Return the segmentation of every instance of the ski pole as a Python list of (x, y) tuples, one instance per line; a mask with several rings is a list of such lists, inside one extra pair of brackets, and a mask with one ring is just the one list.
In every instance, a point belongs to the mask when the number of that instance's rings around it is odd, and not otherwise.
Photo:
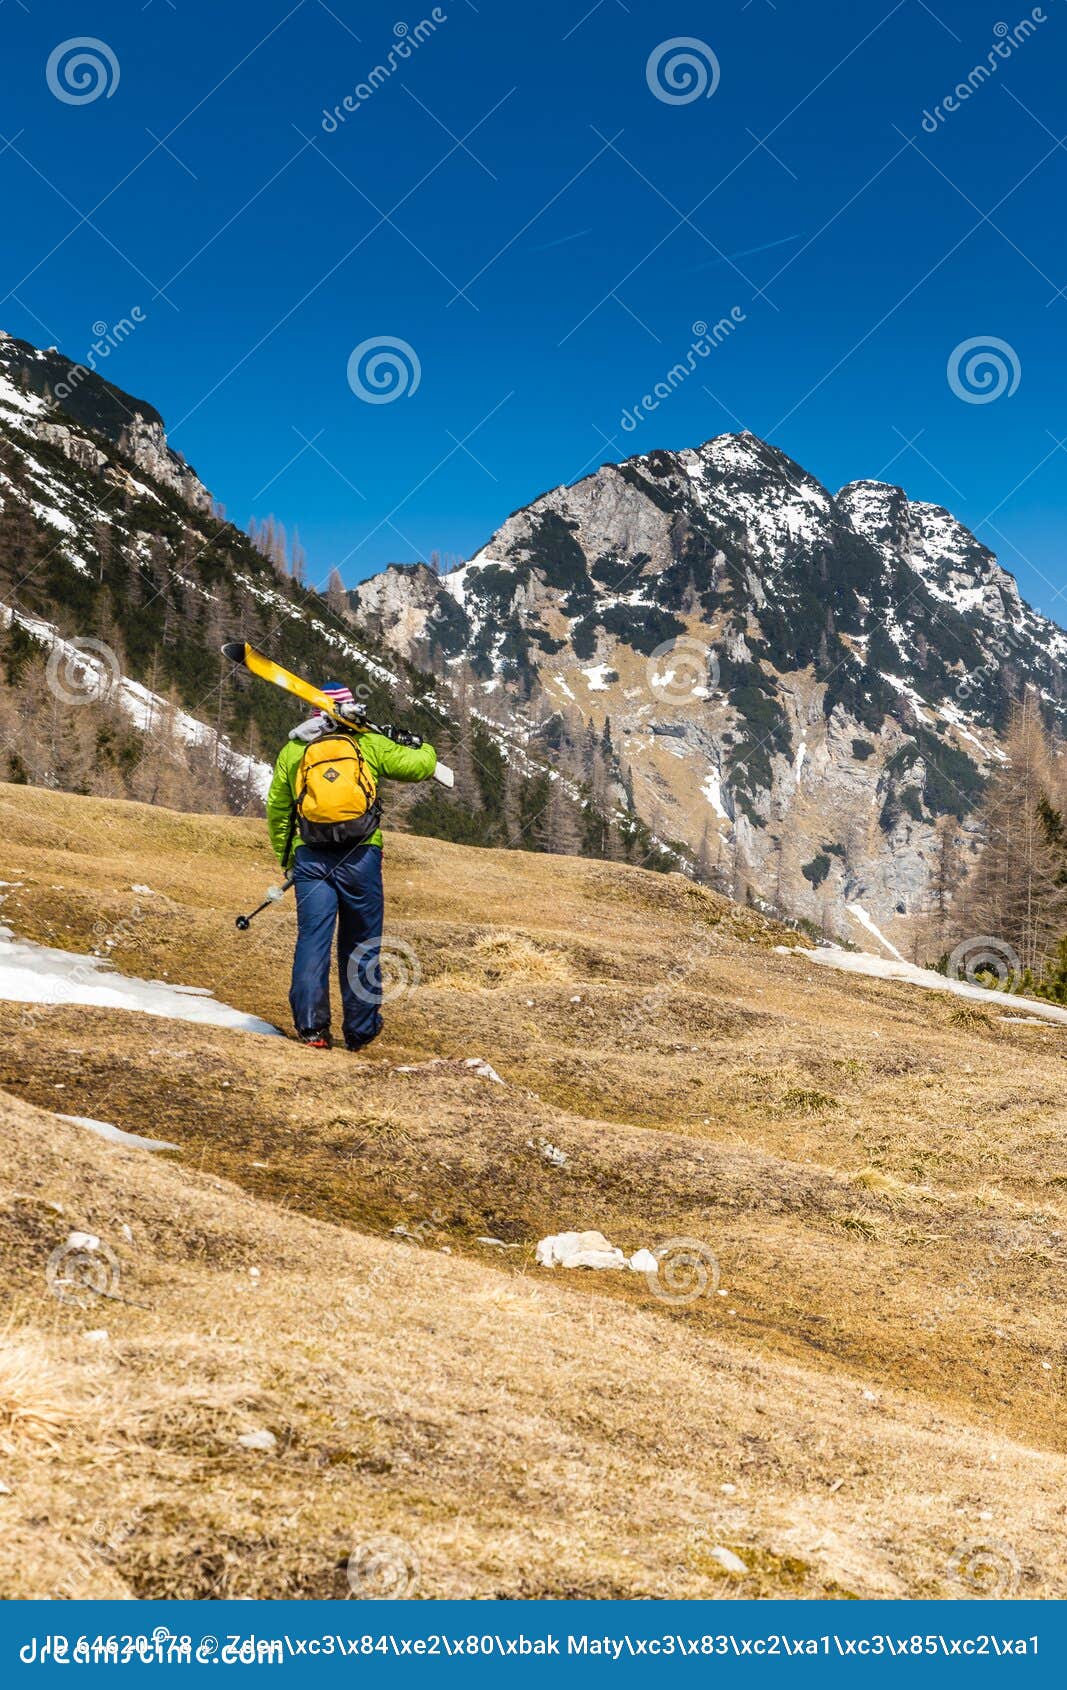
[(294, 877), (290, 872), (280, 887), (271, 887), (264, 902), (247, 915), (238, 915), (235, 919), (235, 926), (242, 931), (247, 931), (253, 918), (272, 904), (278, 902), (283, 898), (285, 893), (293, 884)]

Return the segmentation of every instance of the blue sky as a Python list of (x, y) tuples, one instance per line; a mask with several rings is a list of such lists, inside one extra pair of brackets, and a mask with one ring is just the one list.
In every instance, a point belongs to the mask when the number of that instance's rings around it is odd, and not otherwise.
[[(1034, 604), (1067, 623), (1063, 520), (1067, 302), (1066, 153), (1057, 132), (1067, 60), (1064, 0), (997, 9), (971, 0), (723, 0), (715, 7), (646, 0), (543, 0), (534, 8), (493, 0), (346, 5), (343, 0), (132, 0), (128, 3), (5, 0), (0, 17), (6, 64), (0, 167), (6, 255), (0, 327), (84, 358), (95, 331), (141, 308), (146, 320), (107, 362), (106, 374), (162, 410), (174, 440), (240, 525), (269, 513), (300, 531), (316, 582), (336, 563), (348, 581), (433, 550), (469, 556), (514, 507), (604, 461), (659, 446), (680, 447), (743, 426), (773, 441), (830, 486), (879, 475), (955, 510), (999, 553)], [(620, 420), (692, 347), (698, 325), (734, 310), (744, 318), (687, 380), (629, 432)], [(97, 99), (58, 99), (45, 72), (56, 47), (86, 35), (110, 49)], [(405, 343), (397, 398), (369, 404), (347, 379), (353, 349), (387, 339)], [(947, 371), (957, 347), (994, 336), (1003, 373), (975, 394)], [(1001, 42), (994, 69), (948, 112), (943, 99)], [(697, 41), (689, 82), (670, 79), (682, 39)], [(62, 54), (51, 81), (68, 95), (96, 85), (65, 84)]]

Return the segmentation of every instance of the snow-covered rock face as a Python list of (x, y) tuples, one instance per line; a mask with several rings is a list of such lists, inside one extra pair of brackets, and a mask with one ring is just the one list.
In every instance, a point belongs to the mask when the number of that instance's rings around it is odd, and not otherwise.
[(718, 437), (692, 450), (650, 452), (551, 491), (512, 515), (466, 566), (438, 582), (428, 571), (393, 569), (358, 588), (357, 608), (407, 658), (442, 672), (466, 671), (526, 721), (555, 712), (610, 726), (634, 808), (659, 836), (682, 841), (735, 892), (746, 890), (853, 939), (864, 937), (850, 906), (888, 931), (925, 904), (938, 819), (954, 813), (975, 838), (971, 817), (1019, 688), (1036, 684), (1049, 720), (1067, 728), (1066, 635), (1023, 603), (1013, 579), (963, 525), (941, 507), (909, 501), (901, 488), (861, 480), (834, 496), (784, 454), (748, 433)]
[(147, 418), (138, 412), (131, 419), (124, 430), (118, 443), (133, 461), (156, 480), (173, 491), (193, 510), (209, 513), (213, 507), (212, 497), (195, 472), (168, 444), (162, 422), (154, 418)]
[(350, 602), (363, 624), (403, 653), (417, 653), (421, 659), (428, 660), (435, 645), (453, 628), (459, 643), (466, 637), (466, 625), (452, 595), (442, 596), (440, 578), (424, 564), (410, 566), (393, 565), (350, 593)]
[(1002, 627), (1021, 628), (1031, 616), (1033, 624), (1029, 631), (1037, 645), (1047, 644), (1051, 625), (1031, 613), (1021, 600), (1016, 582), (966, 527), (942, 507), (908, 500), (902, 489), (874, 482), (858, 482), (847, 485), (837, 497), (838, 509), (855, 531), (871, 542), (891, 573), (903, 564), (915, 573), (933, 596), (961, 614), (976, 612), (991, 619), (993, 636)]
[(92, 471), (106, 462), (106, 455), (79, 431), (89, 429), (119, 447), (138, 467), (179, 496), (192, 510), (207, 513), (212, 510), (213, 499), (192, 468), (168, 444), (161, 415), (145, 401), (130, 396), (101, 376), (52, 349), (46, 351), (7, 335), (0, 335), (0, 404), (19, 417), (22, 428), (59, 449), (74, 462)]
[(111, 696), (135, 726), (148, 735), (164, 725), (181, 743), (208, 749), (217, 763), (236, 780), (246, 783), (265, 801), (273, 773), (273, 765), (235, 750), (226, 737), (133, 679), (113, 672), (104, 656), (63, 638), (53, 624), (15, 612), (10, 606), (0, 603), (0, 631), (16, 626), (49, 652), (64, 683), (80, 698)]
[[(319, 596), (301, 589), (219, 516), (206, 489), (167, 443), (158, 412), (61, 356), (0, 334), (0, 644), (13, 628), (18, 649), (35, 651), (47, 664), (46, 681), (62, 709), (97, 699), (116, 706), (176, 763), (190, 746), (222, 776), (229, 800), (242, 807), (269, 784), (272, 758), (284, 734), (272, 689), (246, 688), (220, 674), (219, 646), (234, 634), (267, 649), (298, 643), (303, 666), (322, 677), (345, 672), (375, 716), (392, 717), (400, 665), (381, 662)], [(14, 744), (0, 749), (0, 776), (14, 772)], [(57, 778), (48, 764), (33, 773), (47, 785)]]

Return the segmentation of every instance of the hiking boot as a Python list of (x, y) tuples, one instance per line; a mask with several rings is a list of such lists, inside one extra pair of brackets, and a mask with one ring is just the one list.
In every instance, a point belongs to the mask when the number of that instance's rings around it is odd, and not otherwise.
[(346, 1036), (345, 1043), (345, 1047), (349, 1052), (356, 1053), (362, 1051), (380, 1035), (376, 1032), (365, 1038), (361, 1039), (351, 1039)]
[(312, 1048), (328, 1050), (332, 1047), (332, 1040), (328, 1029), (319, 1029), (321, 1030), (297, 1031), (300, 1042)]

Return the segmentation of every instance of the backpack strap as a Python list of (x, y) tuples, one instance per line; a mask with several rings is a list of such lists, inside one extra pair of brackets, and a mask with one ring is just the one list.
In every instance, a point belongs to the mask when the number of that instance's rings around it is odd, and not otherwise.
[[(351, 845), (365, 842), (380, 826), (382, 807), (381, 797), (372, 769), (360, 750), (358, 733), (337, 725), (308, 743), (296, 772), (294, 802), (290, 814), (289, 841), (297, 828), (304, 844)], [(357, 782), (364, 795), (366, 809), (361, 820), (333, 824), (308, 822), (303, 814), (302, 806), (307, 790), (306, 762), (309, 752), (335, 739), (350, 747), (357, 765)]]

